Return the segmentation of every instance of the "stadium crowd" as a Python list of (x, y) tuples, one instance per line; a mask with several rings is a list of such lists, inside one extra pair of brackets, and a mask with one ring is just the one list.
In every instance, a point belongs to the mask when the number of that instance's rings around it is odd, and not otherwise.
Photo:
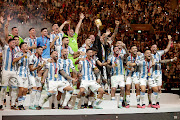
[[(169, 86), (179, 88), (180, 69), (179, 54), (180, 45), (179, 40), (179, 24), (180, 18), (178, 8), (172, 9), (168, 0), (160, 1), (145, 1), (129, 0), (123, 1), (101, 2), (94, 0), (78, 1), (74, 0), (58, 1), (54, 0), (42, 1), (27, 0), (29, 1), (14, 0), (14, 2), (7, 2), (1, 1), (0, 16), (0, 26), (1, 44), (2, 48), (1, 52), (2, 58), (2, 75), (4, 72), (3, 70), (9, 70), (16, 69), (21, 81), (17, 86), (11, 83), (4, 83), (3, 75), (2, 76), (1, 99), (5, 102), (4, 94), (7, 84), (11, 84), (11, 91), (12, 99), (11, 108), (16, 110), (15, 101), (18, 101), (18, 107), (20, 110), (24, 109), (23, 103), (27, 92), (28, 85), (31, 85), (31, 104), (28, 109), (42, 109), (42, 105), (47, 101), (50, 96), (54, 96), (54, 89), (55, 83), (51, 82), (60, 79), (63, 81), (71, 79), (72, 84), (66, 83), (62, 83), (59, 85), (57, 98), (59, 102), (58, 108), (68, 109), (68, 102), (73, 91), (72, 86), (76, 86), (77, 78), (86, 79), (94, 79), (93, 74), (96, 72), (97, 83), (93, 87), (89, 87), (93, 93), (95, 89), (99, 93), (96, 98), (92, 107), (100, 109), (98, 105), (105, 90), (111, 87), (111, 96), (113, 101), (117, 83), (113, 83), (111, 79), (118, 79), (112, 76), (116, 74), (127, 76), (129, 67), (141, 66), (136, 61), (149, 59), (148, 53), (150, 48), (156, 62), (160, 68), (155, 67), (154, 69), (162, 69), (162, 80), (160, 84), (152, 85), (153, 91), (152, 96), (157, 97), (157, 93), (160, 93), (162, 84), (165, 87)], [(26, 25), (36, 21), (36, 24), (41, 24), (42, 21), (49, 21), (52, 25), (52, 31), (47, 31), (47, 28), (42, 27), (37, 30), (32, 25), (30, 28), (22, 31), (29, 33), (29, 35), (25, 38), (20, 37), (22, 33), (18, 33), (18, 26), (14, 25), (10, 32), (8, 31), (9, 23), (12, 19), (16, 19), (18, 23)], [(42, 88), (47, 78), (51, 83), (47, 96), (42, 103), (34, 102), (34, 97), (40, 99)], [(125, 83), (126, 85), (126, 107), (129, 107), (129, 85), (132, 81), (129, 84), (128, 80), (123, 84), (118, 84), (121, 89), (120, 104), (123, 100), (124, 92)], [(143, 31), (145, 30), (133, 31), (131, 24), (148, 24), (152, 25), (153, 30)], [(77, 105), (87, 86), (86, 87), (81, 80), (81, 88), (76, 100), (74, 109), (77, 109)], [(10, 49), (12, 56), (7, 58), (8, 43), (10, 47), (15, 40), (15, 46), (14, 51)], [(90, 62), (94, 70), (87, 70), (88, 74), (92, 74), (91, 78), (87, 77), (84, 66), (89, 66)], [(135, 57), (134, 63), (136, 64), (129, 63), (128, 59), (132, 58), (132, 54), (142, 57)], [(14, 100), (16, 95), (13, 86), (14, 86), (19, 88), (18, 99)], [(151, 105), (155, 108), (160, 108), (158, 99), (155, 106), (153, 98)], [(150, 71), (151, 67), (149, 62), (149, 70), (148, 65), (144, 66), (148, 69), (147, 79), (151, 76)], [(60, 99), (63, 91), (67, 91), (63, 103)], [(137, 97), (137, 107), (141, 108), (145, 107), (144, 102), (140, 107), (139, 98)], [(116, 64), (118, 57), (125, 59), (119, 62), (120, 68)], [(10, 81), (16, 82), (13, 78), (17, 78), (13, 75), (9, 77)], [(138, 54), (133, 53), (133, 47), (137, 47)], [(36, 32), (41, 32), (41, 36), (36, 38)], [(64, 63), (62, 62), (67, 59), (71, 61), (68, 63)], [(70, 69), (65, 67), (69, 64), (71, 69), (71, 76), (70, 73)], [(141, 87), (142, 97), (145, 89)], [(96, 63), (89, 61), (93, 57)], [(25, 79), (29, 75), (28, 79), (31, 79), (29, 83)], [(156, 58), (156, 50), (160, 58)], [(96, 22), (100, 19), (102, 25)], [(120, 72), (115, 72), (115, 67)], [(91, 55), (92, 50), (96, 54)], [(38, 64), (36, 60), (40, 61), (40, 65)], [(100, 72), (97, 72), (97, 67), (99, 68)], [(62, 64), (55, 64), (57, 61)], [(117, 57), (115, 52), (119, 52)], [(140, 92), (136, 94), (140, 97)], [(68, 54), (70, 58), (66, 58)], [(27, 64), (23, 62), (27, 60)], [(122, 107), (119, 103), (118, 107)], [(92, 56), (95, 56), (100, 59), (98, 59)], [(10, 59), (7, 64), (7, 59)], [(165, 50), (163, 52), (159, 50)]]

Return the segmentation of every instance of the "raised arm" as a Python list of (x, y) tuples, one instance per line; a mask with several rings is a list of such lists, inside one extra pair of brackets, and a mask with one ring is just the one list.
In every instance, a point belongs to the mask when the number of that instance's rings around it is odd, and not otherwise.
[(79, 32), (79, 30), (82, 23), (82, 21), (84, 18), (84, 14), (82, 12), (80, 15), (80, 19), (76, 27), (75, 32), (77, 35)]
[(0, 27), (1, 29), (3, 22), (4, 24), (4, 20), (2, 16), (0, 16)]
[(164, 52), (167, 53), (169, 51), (171, 44), (172, 41), (171, 40), (172, 37), (169, 35), (168, 36), (169, 41), (167, 46), (165, 50), (164, 48)]
[(59, 31), (62, 32), (63, 32), (63, 29), (65, 25), (71, 23), (68, 21), (66, 21), (60, 26)]
[(161, 60), (158, 62), (162, 63), (165, 63), (177, 61), (177, 57), (172, 58), (174, 59), (169, 59)]
[(126, 52), (125, 59), (129, 56), (129, 51), (127, 49), (125, 44), (123, 43), (122, 47), (124, 48)]
[(100, 27), (99, 23), (97, 26), (98, 34), (99, 38), (101, 36), (101, 32), (99, 28)]
[(4, 28), (5, 35), (5, 39), (7, 43), (9, 39), (8, 36), (9, 34), (8, 29), (9, 25), (9, 21), (13, 20), (12, 19), (9, 14), (7, 17), (7, 23), (5, 25), (5, 30)]
[(118, 30), (118, 29), (120, 22), (116, 20), (115, 22), (116, 26), (113, 34), (111, 37), (112, 43), (114, 41), (116, 34), (117, 36)]
[(0, 38), (0, 45), (3, 47), (8, 43), (3, 39)]

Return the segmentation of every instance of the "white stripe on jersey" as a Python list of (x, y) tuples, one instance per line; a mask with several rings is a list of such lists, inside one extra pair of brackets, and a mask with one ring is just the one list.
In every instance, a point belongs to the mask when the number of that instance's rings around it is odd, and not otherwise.
[[(27, 54), (27, 58), (24, 57), (19, 60), (16, 64), (17, 68), (17, 72), (20, 77), (28, 77), (29, 68), (29, 64), (28, 61), (29, 63), (29, 58), (30, 54), (28, 52)], [(19, 51), (21, 52), (18, 52), (16, 53), (14, 58), (17, 58), (23, 56), (23, 52)]]
[(59, 33), (57, 34), (50, 34), (50, 42), (52, 42), (56, 36), (59, 36), (59, 39), (56, 40), (54, 45), (57, 46), (63, 45), (62, 44), (63, 33)]
[(111, 75), (124, 75), (124, 68), (123, 63), (124, 59), (123, 55), (119, 55), (119, 57), (118, 58), (113, 55), (114, 56), (110, 55), (108, 58), (108, 61), (109, 59), (112, 64), (117, 64), (117, 66), (111, 69)]
[[(159, 50), (159, 52), (158, 50), (156, 54), (152, 54), (152, 58), (153, 57), (155, 61), (160, 61), (161, 60), (161, 56), (165, 53), (164, 50)], [(154, 73), (153, 74), (157, 75), (161, 75), (162, 74), (161, 67), (161, 62), (160, 64), (159, 62), (155, 64), (154, 69)]]
[(96, 81), (96, 78), (93, 70), (96, 66), (95, 65), (95, 61), (91, 59), (90, 61), (90, 63), (87, 59), (83, 61), (79, 61), (79, 64), (83, 65), (82, 66), (82, 72), (81, 70), (82, 76), (82, 80), (92, 80)]
[[(132, 76), (137, 77), (139, 78), (139, 68), (140, 67), (136, 66), (135, 65), (134, 70), (133, 72), (128, 69), (126, 71), (126, 76), (129, 76), (134, 77)], [(134, 57), (130, 55), (130, 56), (127, 57), (127, 61), (131, 61), (129, 62), (134, 63), (137, 61), (140, 61), (141, 60), (140, 56), (136, 55), (138, 56)], [(132, 67), (127, 66), (130, 68)]]
[[(78, 51), (82, 51), (82, 52), (86, 53), (86, 47), (82, 47), (78, 49)], [(80, 55), (79, 58), (86, 58), (86, 55), (82, 56), (84, 55)]]
[(57, 67), (57, 72), (56, 75), (57, 73), (59, 78), (59, 75), (58, 73), (60, 69), (61, 71), (60, 64), (56, 63), (58, 64), (54, 63), (47, 63), (45, 67), (45, 69), (48, 69), (48, 81), (56, 81), (59, 79), (57, 78), (55, 78), (55, 71)]
[[(33, 65), (33, 68), (37, 67), (39, 63), (40, 64), (42, 65), (43, 63), (43, 59), (41, 58), (38, 59), (36, 55), (34, 54), (32, 54), (29, 58), (29, 65)], [(37, 73), (37, 69), (33, 71), (30, 71), (30, 75), (36, 77), (38, 77)]]
[(17, 52), (21, 51), (19, 46), (16, 46), (14, 49), (14, 54), (18, 53)]
[[(75, 69), (75, 68), (71, 59), (60, 59), (58, 60), (58, 64), (60, 64), (61, 69), (63, 69), (65, 73), (69, 75), (70, 77), (70, 69)], [(58, 81), (68, 81), (60, 74), (58, 77)]]
[[(148, 80), (148, 79), (153, 77), (152, 72), (153, 74), (153, 67), (151, 67), (152, 66), (152, 61), (148, 62), (144, 60), (139, 60), (141, 61), (136, 61), (137, 66), (141, 67), (140, 68), (140, 78), (143, 78)], [(148, 73), (148, 69), (146, 68), (150, 68), (150, 67), (152, 68), (150, 70), (151, 75), (149, 78)], [(150, 65), (150, 66), (149, 66), (149, 65)]]
[[(37, 37), (34, 39), (29, 38), (31, 37), (27, 37), (24, 39), (24, 43), (25, 41), (29, 47), (32, 47), (34, 44), (37, 45)], [(32, 54), (33, 53), (36, 53), (36, 49), (31, 49)]]
[[(61, 58), (61, 50), (64, 49), (65, 49), (61, 44), (60, 46), (56, 46), (55, 49), (58, 53), (58, 58)], [(74, 53), (74, 52), (70, 46), (68, 46), (67, 50), (68, 48), (68, 54), (69, 54), (73, 55)]]
[(12, 65), (14, 54), (15, 53), (13, 49), (11, 53), (11, 51), (9, 47), (9, 45), (5, 45), (3, 48), (3, 55), (2, 53), (3, 61), (3, 70), (10, 71), (15, 71), (15, 67), (16, 66)]

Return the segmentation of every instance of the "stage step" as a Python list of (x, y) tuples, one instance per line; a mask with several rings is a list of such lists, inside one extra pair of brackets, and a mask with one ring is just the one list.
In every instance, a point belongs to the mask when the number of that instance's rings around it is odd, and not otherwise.
[[(160, 104), (180, 104), (180, 99), (179, 95), (170, 93), (162, 93), (161, 95)], [(117, 107), (118, 104), (119, 94), (116, 94), (116, 100), (114, 101), (111, 100), (111, 96), (109, 95), (104, 95), (104, 100), (102, 100), (101, 106), (108, 107), (113, 107), (111, 108)], [(136, 95), (135, 93), (131, 93), (130, 100), (130, 105), (132, 106), (136, 106), (137, 102), (136, 104)], [(29, 106), (30, 100), (30, 95), (27, 95), (25, 102), (25, 106)], [(7, 100), (7, 104), (6, 108), (10, 108), (9, 103), (10, 103), (9, 101), (10, 97), (8, 96), (6, 96)], [(76, 95), (73, 95), (72, 99), (72, 103), (70, 104), (74, 105), (76, 97)], [(147, 106), (148, 105), (148, 101), (147, 92), (145, 96), (145, 100)], [(50, 107), (49, 101), (45, 103), (43, 107)], [(55, 99), (55, 105), (57, 105), (57, 101)], [(40, 100), (41, 102), (42, 97)], [(42, 96), (44, 96), (43, 93)], [(107, 103), (108, 105), (108, 106), (106, 105)], [(80, 102), (79, 105), (81, 104)], [(50, 100), (51, 102), (51, 99)]]

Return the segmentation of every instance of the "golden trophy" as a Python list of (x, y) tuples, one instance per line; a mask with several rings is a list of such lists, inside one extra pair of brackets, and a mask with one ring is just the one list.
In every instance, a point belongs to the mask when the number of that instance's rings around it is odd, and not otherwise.
[(99, 26), (97, 25), (102, 26), (102, 23), (100, 19), (96, 19), (95, 22), (96, 26)]

